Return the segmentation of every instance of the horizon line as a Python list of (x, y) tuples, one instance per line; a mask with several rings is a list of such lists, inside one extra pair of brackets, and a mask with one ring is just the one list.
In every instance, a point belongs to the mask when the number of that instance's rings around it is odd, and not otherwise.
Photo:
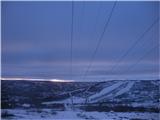
[(14, 77), (10, 78), (6, 77), (5, 79), (5, 77), (1, 77), (1, 80), (8, 80), (23, 81), (42, 81), (46, 82), (44, 81), (48, 82), (46, 81), (51, 82), (102, 82), (116, 80), (131, 80), (129, 81), (136, 80), (160, 80), (159, 78), (155, 79), (115, 79), (101, 80), (85, 80), (87, 81), (79, 80), (74, 80), (60, 79), (48, 79), (42, 78), (44, 79), (40, 78), (18, 78), (16, 77), (12, 78)]

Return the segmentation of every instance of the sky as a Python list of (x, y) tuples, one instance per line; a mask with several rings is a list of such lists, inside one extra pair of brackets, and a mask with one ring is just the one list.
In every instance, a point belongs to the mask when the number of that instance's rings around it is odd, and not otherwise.
[[(115, 2), (95, 2), (71, 2), (67, 1), (63, 2), (54, 2), (56, 1), (48, 2), (32, 2), (34, 1), (26, 2), (22, 1), (12, 2), (3, 1), (1, 5), (2, 27), (2, 31), (1, 35), (2, 41), (2, 78), (29, 78), (52, 79), (57, 79), (81, 81), (90, 81), (116, 79), (158, 79), (159, 69), (159, 53), (158, 49), (159, 39), (159, 2), (135, 2), (117, 2), (109, 23), (105, 31), (99, 46), (93, 60), (92, 57), (97, 45), (103, 32), (105, 24), (108, 19), (112, 8)], [(72, 74), (71, 71), (71, 34), (72, 24), (73, 26), (72, 53)], [(138, 40), (137, 44), (132, 48), (124, 58), (119, 61), (137, 40)], [(153, 23), (155, 23), (150, 30), (143, 34)], [(87, 71), (87, 69), (90, 63), (91, 65)], [(73, 18), (73, 24), (72, 23), (72, 16)]]

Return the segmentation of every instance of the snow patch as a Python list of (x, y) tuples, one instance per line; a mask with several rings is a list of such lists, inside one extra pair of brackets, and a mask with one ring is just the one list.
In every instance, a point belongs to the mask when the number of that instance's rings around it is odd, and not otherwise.
[(126, 82), (119, 81), (121, 82), (116, 83), (111, 86), (105, 88), (98, 93), (95, 94), (89, 97), (89, 101), (94, 101), (100, 99), (105, 96), (107, 96), (105, 95), (111, 92), (116, 89), (122, 85), (126, 83)]
[(2, 118), (2, 120), (9, 120), (7, 119), (14, 120), (84, 120), (88, 119), (95, 120), (125, 120), (138, 119), (155, 120), (159, 120), (159, 113), (140, 112), (94, 112), (76, 111), (71, 110), (69, 111), (54, 111), (51, 109), (40, 109), (40, 110), (38, 113), (36, 110), (30, 109), (27, 110), (23, 109), (3, 109), (3, 111), (6, 111), (11, 114), (14, 114), (14, 117), (10, 118)]
[(131, 89), (135, 82), (134, 81), (130, 81), (126, 84), (128, 85), (123, 89), (121, 89), (121, 90), (117, 92), (115, 96), (118, 96), (123, 94), (127, 92)]

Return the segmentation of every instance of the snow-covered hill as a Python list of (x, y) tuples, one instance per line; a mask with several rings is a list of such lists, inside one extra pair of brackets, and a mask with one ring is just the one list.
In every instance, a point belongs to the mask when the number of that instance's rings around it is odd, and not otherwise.
[(159, 89), (160, 85), (160, 80), (114, 80), (102, 82), (78, 82), (62, 83), (39, 81), (9, 81), (1, 80), (2, 97), (1, 101), (2, 109), (2, 117), (4, 120), (8, 119), (14, 119), (18, 120), (25, 119), (46, 119), (44, 120), (53, 119), (64, 119), (63, 115), (66, 115), (66, 119), (70, 120), (75, 119), (83, 119), (81, 120), (90, 119), (98, 120), (103, 119), (118, 120), (122, 119), (127, 120), (132, 120), (136, 119), (140, 120), (144, 119), (155, 120), (159, 120), (158, 115), (160, 110), (159, 103), (159, 99), (160, 93)]
[(54, 104), (63, 104), (62, 106), (64, 106), (64, 104), (76, 104), (82, 105), (87, 104), (95, 104), (100, 103), (114, 105), (122, 105), (150, 107), (158, 107), (159, 99), (159, 80), (111, 80), (113, 81), (99, 82), (82, 82), (60, 83), (49, 82), (27, 81), (2, 81), (2, 108), (19, 107), (24, 107), (26, 103), (33, 107), (39, 106), (40, 107), (49, 107), (53, 105)]

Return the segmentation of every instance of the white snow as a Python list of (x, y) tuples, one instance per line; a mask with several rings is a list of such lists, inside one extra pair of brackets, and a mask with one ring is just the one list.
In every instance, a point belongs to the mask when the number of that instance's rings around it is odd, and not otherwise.
[(159, 103), (147, 102), (140, 103), (134, 102), (133, 103), (132, 101), (131, 106), (136, 107), (141, 107), (139, 106), (150, 108), (159, 108), (160, 110)]
[(25, 108), (30, 107), (30, 104), (26, 104), (26, 103), (21, 106), (23, 107), (27, 107)]
[(89, 97), (89, 101), (96, 101), (98, 99), (103, 99), (101, 98), (106, 97), (106, 94), (108, 94), (112, 91), (116, 89), (122, 85), (126, 83), (126, 82), (121, 81), (119, 82), (118, 82), (110, 86), (105, 88), (98, 93), (95, 94)]
[[(59, 101), (56, 101), (44, 102), (41, 104), (46, 104), (46, 105), (58, 103), (65, 103), (63, 104), (68, 103), (72, 104), (71, 103), (71, 98), (67, 98), (67, 99)], [(72, 99), (73, 99), (73, 103), (84, 103), (85, 101), (85, 99), (81, 97), (77, 97), (73, 96)]]
[(127, 92), (131, 89), (135, 82), (134, 81), (130, 81), (128, 82), (126, 87), (117, 92), (115, 96), (118, 96), (123, 94)]
[[(10, 118), (10, 120), (84, 120), (88, 119), (97, 120), (122, 120), (139, 119), (155, 120), (159, 120), (159, 115), (158, 113), (140, 112), (92, 112), (76, 111), (78, 110), (72, 111), (74, 110), (66, 111), (54, 111), (51, 109), (40, 109), (40, 111), (38, 112), (34, 109), (30, 109), (26, 110), (22, 109), (6, 109), (1, 112), (8, 111), (8, 113), (16, 115), (15, 116)], [(6, 120), (9, 118), (4, 118), (1, 120)]]

